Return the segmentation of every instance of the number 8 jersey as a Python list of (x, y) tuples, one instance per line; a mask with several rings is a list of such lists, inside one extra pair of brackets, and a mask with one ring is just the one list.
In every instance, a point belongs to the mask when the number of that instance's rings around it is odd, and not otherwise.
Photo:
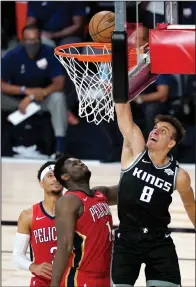
[[(66, 191), (65, 196), (71, 193), (79, 197), (84, 206), (84, 212), (78, 219), (76, 223), (73, 250), (70, 256), (68, 266), (65, 272), (64, 277), (61, 283), (61, 286), (86, 286), (100, 286), (94, 282), (90, 283), (90, 277), (97, 278), (110, 278), (110, 269), (112, 249), (112, 217), (107, 198), (103, 193), (96, 191), (90, 196), (81, 191)], [(104, 286), (110, 286), (110, 282), (105, 284)]]
[[(52, 263), (56, 252), (57, 246), (57, 242), (55, 222), (55, 217), (50, 216), (44, 209), (42, 202), (36, 204), (32, 206), (33, 212), (31, 228), (30, 243), (32, 248), (34, 260), (34, 264), (40, 264), (45, 262)], [(31, 286), (50, 286), (50, 280), (40, 276), (35, 275), (31, 281)]]
[(148, 228), (155, 229), (167, 229), (167, 226), (170, 222), (169, 206), (172, 201), (172, 194), (175, 189), (175, 182), (177, 173), (179, 166), (172, 156), (168, 156), (168, 162), (165, 166), (159, 167), (155, 166), (149, 157), (148, 150), (146, 150), (140, 154), (130, 165), (127, 169), (121, 170), (121, 179), (119, 184), (118, 203), (118, 215), (120, 222), (120, 230), (128, 231), (130, 229)]

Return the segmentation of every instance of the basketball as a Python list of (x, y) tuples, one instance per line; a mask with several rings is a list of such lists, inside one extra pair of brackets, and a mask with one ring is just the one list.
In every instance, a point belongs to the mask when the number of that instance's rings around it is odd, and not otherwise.
[(90, 21), (89, 26), (89, 33), (94, 42), (102, 42), (104, 43), (111, 42), (111, 37), (113, 30), (114, 32), (115, 24), (115, 15), (113, 12), (109, 11), (101, 11), (93, 16)]

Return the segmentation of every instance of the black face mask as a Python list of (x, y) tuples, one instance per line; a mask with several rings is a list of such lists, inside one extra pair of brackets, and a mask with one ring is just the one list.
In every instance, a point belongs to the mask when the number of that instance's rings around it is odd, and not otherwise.
[(35, 42), (37, 43), (25, 43), (23, 44), (26, 51), (28, 55), (33, 56), (31, 57), (35, 57), (38, 53), (40, 49), (41, 43), (39, 42)]

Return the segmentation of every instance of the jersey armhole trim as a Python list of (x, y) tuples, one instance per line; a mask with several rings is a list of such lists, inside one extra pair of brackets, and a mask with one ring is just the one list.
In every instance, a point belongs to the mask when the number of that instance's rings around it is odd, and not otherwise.
[(173, 183), (173, 191), (177, 190), (176, 189), (177, 173), (178, 175), (179, 166), (176, 166), (175, 169), (175, 171)]
[(36, 216), (36, 210), (38, 206), (39, 203), (37, 203), (33, 205), (32, 208), (32, 214), (31, 227), (30, 225), (31, 233), (34, 228), (34, 224)]
[(145, 153), (146, 153), (147, 149), (146, 148), (143, 152), (139, 153), (133, 161), (131, 161), (131, 162), (127, 168), (125, 169), (121, 169), (121, 172), (124, 173), (130, 170), (131, 169), (138, 163)]

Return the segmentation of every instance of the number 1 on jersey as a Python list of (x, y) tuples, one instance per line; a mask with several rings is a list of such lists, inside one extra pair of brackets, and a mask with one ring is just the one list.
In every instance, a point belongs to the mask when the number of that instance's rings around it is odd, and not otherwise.
[(140, 200), (146, 202), (150, 202), (151, 200), (152, 195), (154, 191), (154, 188), (148, 187), (149, 186), (144, 186), (141, 196), (140, 195)]
[(109, 240), (112, 241), (112, 231), (109, 221), (107, 221), (106, 224), (107, 228), (108, 226), (109, 236)]

